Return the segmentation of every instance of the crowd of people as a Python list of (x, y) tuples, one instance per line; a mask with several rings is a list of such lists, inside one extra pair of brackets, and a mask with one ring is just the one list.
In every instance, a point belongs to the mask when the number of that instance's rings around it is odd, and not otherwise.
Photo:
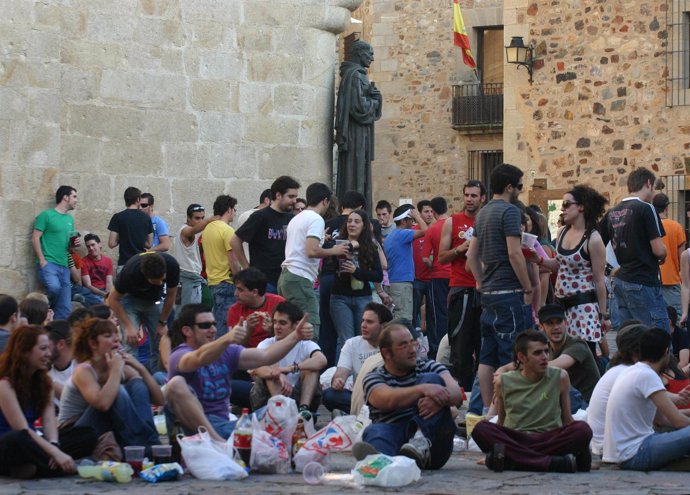
[[(118, 248), (117, 264), (103, 253), (100, 237), (92, 232), (82, 238), (70, 213), (78, 204), (77, 190), (67, 185), (57, 189), (54, 207), (37, 215), (31, 240), (44, 293), (32, 293), (19, 303), (9, 295), (0, 296), (0, 474), (20, 477), (53, 476), (74, 472), (78, 458), (120, 459), (125, 445), (153, 446), (159, 442), (152, 410), (163, 411), (169, 423), (192, 435), (202, 425), (216, 441), (228, 439), (235, 426), (228, 413), (234, 408), (260, 409), (276, 394), (294, 398), (302, 420), (316, 420), (321, 403), (334, 415), (359, 414), (366, 404), (371, 422), (352, 450), (358, 460), (374, 452), (412, 457), (422, 469), (441, 469), (451, 456), (464, 396), (469, 396), (468, 411), (485, 417), (471, 432), (489, 468), (563, 472), (590, 471), (593, 455), (626, 469), (655, 470), (690, 454), (689, 342), (685, 328), (690, 290), (690, 260), (682, 227), (668, 217), (669, 197), (655, 192), (656, 176), (644, 167), (628, 176), (629, 196), (606, 212), (607, 198), (587, 185), (576, 185), (562, 197), (559, 231), (552, 238), (545, 217), (536, 205), (525, 207), (518, 198), (523, 189), (523, 171), (504, 163), (490, 173), (491, 199), (480, 180), (465, 183), (463, 207), (452, 213), (441, 196), (394, 208), (386, 200), (368, 206), (363, 194), (351, 190), (336, 200), (327, 184), (311, 183), (301, 199), (299, 181), (282, 175), (260, 196), (258, 205), (235, 219), (237, 200), (229, 195), (218, 195), (208, 216), (202, 203), (189, 204), (184, 224), (172, 229), (154, 211), (154, 196), (129, 186), (124, 193), (125, 209), (113, 215), (107, 227), (109, 249)], [(617, 353), (610, 358), (605, 333), (616, 330)]]

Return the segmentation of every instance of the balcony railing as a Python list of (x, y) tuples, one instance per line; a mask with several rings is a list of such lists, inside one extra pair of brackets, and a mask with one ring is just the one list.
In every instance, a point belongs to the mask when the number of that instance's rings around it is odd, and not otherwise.
[(500, 132), (503, 126), (503, 83), (480, 84), (479, 82), (459, 85), (454, 85), (452, 102), (453, 106), (452, 117), (452, 127), (465, 133), (486, 132)]

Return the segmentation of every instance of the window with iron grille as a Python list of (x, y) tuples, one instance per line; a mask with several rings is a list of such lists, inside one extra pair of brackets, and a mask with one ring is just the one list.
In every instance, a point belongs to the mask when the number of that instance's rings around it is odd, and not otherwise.
[(667, 91), (666, 103), (669, 107), (690, 105), (690, 0), (667, 0), (666, 20), (667, 24), (667, 37), (666, 68), (667, 74), (666, 87)]
[(486, 187), (489, 199), (491, 196), (491, 192), (490, 175), (494, 168), (503, 162), (503, 150), (477, 150), (468, 152), (468, 180), (476, 179), (481, 181)]

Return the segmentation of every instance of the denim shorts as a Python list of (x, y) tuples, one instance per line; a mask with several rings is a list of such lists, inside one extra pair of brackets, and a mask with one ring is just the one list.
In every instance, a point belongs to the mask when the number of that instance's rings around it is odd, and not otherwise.
[(513, 361), (514, 345), (517, 335), (526, 329), (529, 322), (525, 322), (525, 314), (522, 291), (508, 294), (481, 294), (482, 311), (480, 323), (482, 339), (479, 363), (496, 368)]

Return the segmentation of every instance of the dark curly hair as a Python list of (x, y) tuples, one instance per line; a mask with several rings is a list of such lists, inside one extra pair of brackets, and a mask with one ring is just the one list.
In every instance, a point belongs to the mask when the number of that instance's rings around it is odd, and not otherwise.
[(41, 414), (49, 402), (52, 388), (52, 383), (47, 370), (37, 370), (29, 374), (28, 357), (41, 335), (49, 335), (42, 327), (37, 325), (25, 325), (16, 329), (11, 333), (5, 349), (0, 358), (0, 378), (7, 378), (13, 387), (19, 403), (22, 409), (33, 408), (37, 414)]
[[(371, 226), (371, 222), (367, 213), (363, 210), (355, 210), (348, 215), (348, 217), (354, 214), (358, 215), (362, 219), (363, 225), (362, 230), (357, 239), (356, 239), (359, 244), (359, 264), (364, 269), (371, 270), (375, 265), (375, 259), (378, 255), (378, 247), (374, 244)], [(348, 239), (348, 233), (346, 224), (341, 227), (338, 239)]]
[(605, 214), (605, 207), (609, 200), (590, 186), (584, 185), (578, 185), (568, 192), (575, 200), (579, 205), (583, 206), (583, 214), (585, 222), (585, 230), (588, 233), (596, 229), (600, 218)]

